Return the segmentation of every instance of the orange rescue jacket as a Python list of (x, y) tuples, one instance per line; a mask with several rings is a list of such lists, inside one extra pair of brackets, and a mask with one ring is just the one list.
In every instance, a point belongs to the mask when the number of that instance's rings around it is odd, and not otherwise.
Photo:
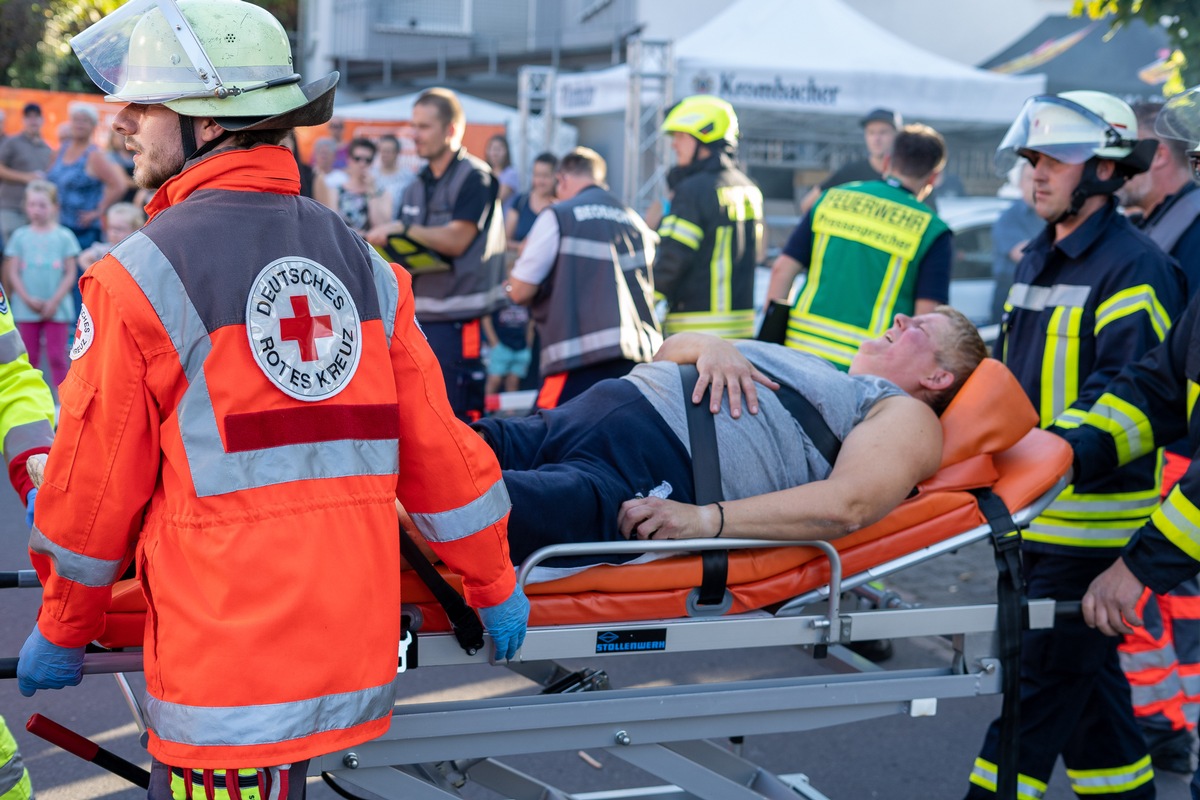
[(161, 761), (180, 767), (221, 768), (289, 763), (360, 743), (385, 731), (390, 721), (400, 626), (399, 559), (394, 502), (398, 497), (439, 556), (463, 578), (468, 601), (478, 607), (501, 603), (515, 586), (505, 538), (509, 503), (494, 456), (481, 439), (453, 417), (440, 369), (416, 323), (408, 273), (383, 261), (331, 211), (299, 195), (297, 170), (286, 148), (261, 146), (209, 155), (163, 185), (148, 208), (152, 220), (85, 273), (81, 283), (84, 307), (72, 352), (74, 363), (61, 389), (62, 419), (38, 501), (30, 553), (45, 587), (38, 627), (54, 644), (79, 647), (99, 634), (114, 582), (134, 557), (149, 609), (145, 637), (149, 750)]

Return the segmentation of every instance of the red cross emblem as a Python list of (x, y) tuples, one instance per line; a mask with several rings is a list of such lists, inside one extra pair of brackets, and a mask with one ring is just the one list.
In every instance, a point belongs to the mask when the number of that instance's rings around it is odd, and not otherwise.
[(330, 315), (312, 316), (309, 309), (309, 299), (305, 294), (289, 297), (294, 315), (292, 318), (280, 319), (280, 340), (297, 342), (302, 362), (310, 362), (318, 359), (316, 344), (317, 338), (328, 338), (333, 336), (332, 324)]

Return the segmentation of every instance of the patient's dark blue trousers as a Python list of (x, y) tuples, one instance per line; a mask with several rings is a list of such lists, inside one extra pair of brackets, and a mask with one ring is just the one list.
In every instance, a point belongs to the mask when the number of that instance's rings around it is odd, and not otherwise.
[[(585, 393), (559, 407), (516, 419), (483, 419), (473, 426), (483, 431), (497, 454), (513, 507), (509, 522), (509, 544), (513, 563), (519, 563), (540, 547), (558, 543), (622, 540), (616, 520), (622, 502), (655, 491), (660, 496), (669, 489), (668, 499), (693, 503), (693, 481), (689, 454), (681, 441), (631, 382), (614, 378), (596, 384)], [(596, 556), (571, 561), (555, 560), (554, 566), (598, 563)]]

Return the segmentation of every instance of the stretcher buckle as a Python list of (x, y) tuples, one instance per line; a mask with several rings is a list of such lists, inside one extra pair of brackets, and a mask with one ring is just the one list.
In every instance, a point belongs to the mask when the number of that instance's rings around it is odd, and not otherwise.
[(413, 634), (409, 630), (405, 630), (399, 644), (398, 663), (397, 674), (407, 672), (408, 666), (408, 657), (409, 647), (413, 644), (414, 640)]

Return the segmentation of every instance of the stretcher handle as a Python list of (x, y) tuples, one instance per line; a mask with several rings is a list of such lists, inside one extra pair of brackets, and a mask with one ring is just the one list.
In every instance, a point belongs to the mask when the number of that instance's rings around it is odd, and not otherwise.
[(1082, 618), (1082, 601), (1067, 601), (1055, 600), (1054, 615), (1056, 619)]
[(25, 728), (31, 733), (86, 761), (93, 763), (143, 789), (148, 789), (151, 777), (149, 772), (77, 733), (44, 716), (36, 713), (29, 718)]
[[(85, 655), (83, 665), (83, 674), (107, 674), (127, 672), (140, 672), (143, 668), (143, 658), (141, 652), (105, 652), (103, 653), (89, 653)], [(12, 680), (16, 678), (16, 673), (18, 658), (0, 658), (0, 680)]]
[(32, 570), (16, 570), (14, 571), (0, 571), (0, 588), (24, 588), (41, 587), (36, 571)]

